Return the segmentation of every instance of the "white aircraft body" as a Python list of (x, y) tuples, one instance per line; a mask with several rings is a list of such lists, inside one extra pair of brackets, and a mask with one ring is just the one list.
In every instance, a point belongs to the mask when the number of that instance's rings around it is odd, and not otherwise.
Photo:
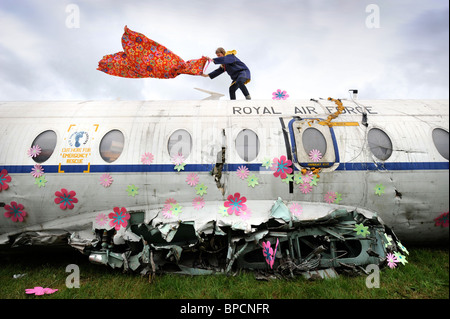
[[(339, 209), (375, 216), (394, 231), (399, 240), (408, 243), (449, 243), (449, 230), (440, 223), (448, 217), (449, 203), (449, 108), (448, 100), (356, 100), (342, 99), (221, 101), (217, 100), (189, 101), (17, 101), (0, 103), (0, 209), (0, 246), (9, 247), (58, 243), (62, 238), (81, 251), (103, 240), (102, 233), (112, 234), (114, 244), (140, 242), (147, 234), (140, 227), (145, 224), (150, 235), (158, 231), (168, 244), (175, 237), (192, 235), (199, 239), (209, 234), (224, 234), (223, 229), (232, 229), (260, 240), (258, 226), (273, 218), (281, 223), (317, 220)], [(91, 253), (91, 260), (101, 262), (102, 256)], [(270, 228), (271, 235), (276, 235), (276, 229)]]

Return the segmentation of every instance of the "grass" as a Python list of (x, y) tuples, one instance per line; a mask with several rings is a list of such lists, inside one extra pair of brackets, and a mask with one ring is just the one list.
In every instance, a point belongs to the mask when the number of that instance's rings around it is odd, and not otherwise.
[[(290, 280), (281, 279), (266, 281), (258, 281), (252, 272), (243, 271), (234, 276), (217, 275), (213, 276), (185, 276), (169, 274), (158, 275), (151, 284), (147, 277), (142, 277), (138, 274), (124, 273), (120, 270), (89, 263), (86, 257), (75, 251), (67, 253), (58, 252), (48, 253), (17, 253), (0, 255), (0, 299), (199, 299), (237, 299), (241, 300), (250, 299), (449, 299), (449, 253), (447, 247), (434, 249), (419, 247), (409, 249), (408, 263), (395, 269), (383, 268), (380, 274), (380, 288), (366, 288), (366, 275), (355, 277), (340, 276), (334, 279), (310, 281), (300, 277)], [(66, 279), (71, 273), (65, 271), (68, 264), (77, 264), (80, 270), (80, 288), (66, 288)], [(42, 296), (26, 295), (24, 290), (36, 286), (48, 287), (59, 289), (56, 294)], [(22, 278), (14, 279), (13, 274), (26, 274)]]

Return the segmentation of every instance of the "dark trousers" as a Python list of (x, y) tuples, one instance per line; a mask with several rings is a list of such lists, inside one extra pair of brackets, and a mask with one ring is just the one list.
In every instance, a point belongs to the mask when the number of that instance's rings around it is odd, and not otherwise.
[(250, 94), (249, 93), (244, 83), (248, 80), (247, 78), (240, 76), (237, 80), (233, 82), (229, 89), (230, 99), (231, 100), (236, 100), (236, 92), (238, 88), (241, 90), (245, 97), (246, 97)]

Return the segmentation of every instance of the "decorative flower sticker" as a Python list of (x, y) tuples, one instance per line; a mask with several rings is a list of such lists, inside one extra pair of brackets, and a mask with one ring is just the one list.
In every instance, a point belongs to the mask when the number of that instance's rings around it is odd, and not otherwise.
[(45, 177), (44, 175), (36, 178), (35, 179), (34, 185), (35, 183), (39, 188), (43, 186), (44, 187), (45, 187), (45, 183), (47, 182)]
[(147, 152), (142, 155), (141, 160), (142, 163), (147, 165), (152, 164), (152, 163), (154, 159), (154, 155), (151, 153)]
[(435, 223), (435, 226), (449, 227), (449, 211), (442, 213), (440, 216), (434, 219)]
[(237, 172), (238, 177), (243, 180), (247, 178), (249, 174), (249, 170), (246, 166), (242, 165), (243, 166), (238, 167)]
[(316, 149), (314, 149), (309, 152), (309, 157), (312, 161), (317, 162), (319, 162), (320, 161), (322, 157), (322, 153), (318, 150)]
[(199, 182), (199, 178), (197, 174), (193, 173), (192, 173), (188, 175), (186, 179), (187, 184), (191, 186), (196, 186)]
[(294, 175), (292, 174), (286, 174), (286, 178), (282, 179), (282, 183), (283, 182), (287, 184), (290, 184), (288, 183), (293, 182), (293, 179)]
[(339, 204), (342, 199), (342, 194), (338, 193), (335, 193), (336, 197), (335, 202), (337, 204)]
[(30, 157), (37, 157), (41, 152), (41, 148), (37, 145), (32, 146), (29, 150), (28, 148), (27, 155)]
[(202, 196), (207, 193), (207, 188), (209, 187), (205, 186), (202, 182), (202, 184), (200, 184), (195, 187), (196, 191), (196, 194)]
[(292, 203), (289, 207), (289, 211), (295, 216), (300, 216), (303, 211), (303, 209), (300, 204), (296, 203)]
[(301, 192), (304, 194), (310, 193), (312, 191), (312, 187), (311, 185), (307, 183), (302, 183), (304, 184), (300, 184), (299, 189), (300, 187)]
[(76, 193), (75, 191), (71, 191), (69, 192), (65, 189), (61, 189), (61, 191), (54, 192), (56, 197), (54, 200), (55, 203), (59, 205), (61, 209), (68, 209), (66, 208), (73, 209), (74, 207), (74, 203), (78, 203), (78, 199), (75, 197)]
[(0, 173), (0, 191), (8, 189), (9, 187), (8, 183), (12, 182), (11, 181), (11, 177), (8, 174), (7, 170), (6, 169), (2, 169)]
[(356, 224), (356, 227), (352, 230), (356, 231), (357, 235), (359, 235), (363, 237), (367, 237), (366, 236), (371, 233), (368, 230), (368, 226), (364, 226), (363, 224)]
[(98, 224), (100, 226), (104, 226), (107, 222), (110, 219), (103, 213), (101, 213), (97, 215), (95, 219), (96, 224)]
[(228, 208), (227, 211), (229, 215), (232, 215), (233, 213), (237, 216), (239, 216), (241, 212), (247, 210), (247, 207), (245, 203), (247, 201), (246, 197), (241, 197), (241, 193), (235, 193), (234, 195), (230, 195), (227, 197), (227, 201), (225, 201), (224, 206)]
[(270, 267), (271, 268), (272, 268), (276, 257), (277, 248), (279, 243), (278, 237), (276, 242), (275, 249), (273, 249), (272, 250), (270, 241), (265, 242), (264, 241), (262, 245), (263, 247), (263, 254), (266, 260), (266, 261)]
[(245, 211), (241, 211), (240, 217), (242, 220), (246, 220), (250, 219), (252, 215), (252, 211), (247, 207), (247, 208)]
[(388, 266), (392, 269), (396, 267), (398, 260), (394, 254), (390, 253), (388, 253), (386, 257), (387, 259)]
[(105, 173), (101, 175), (100, 180), (100, 184), (105, 187), (105, 188), (110, 186), (112, 184), (113, 180), (109, 173)]
[(172, 156), (171, 160), (173, 164), (177, 166), (183, 163), (185, 159), (184, 159), (183, 155), (178, 153), (179, 154), (177, 154), (173, 156)]
[(175, 165), (174, 168), (176, 170), (179, 172), (181, 171), (179, 170), (184, 170), (185, 165), (187, 164), (183, 163), (180, 163), (182, 164)]
[(317, 186), (317, 182), (319, 181), (319, 177), (316, 175), (315, 174), (312, 178), (312, 179), (310, 183), (311, 186)]
[(253, 174), (251, 175), (247, 178), (248, 186), (250, 186), (254, 188), (255, 186), (255, 185), (259, 184), (258, 182), (258, 178), (254, 175), (256, 174)]
[(385, 232), (384, 235), (385, 241), (386, 241), (384, 246), (386, 247), (384, 248), (388, 248), (391, 244), (392, 246), (392, 238), (391, 236), (386, 234)]
[(134, 198), (134, 196), (139, 194), (138, 191), (139, 188), (137, 187), (133, 184), (134, 185), (128, 185), (127, 187), (127, 191), (129, 196), (133, 196)]
[(281, 176), (281, 179), (285, 179), (287, 174), (291, 174), (293, 170), (290, 166), (292, 165), (292, 161), (291, 160), (287, 160), (286, 156), (282, 155), (279, 159), (274, 157), (273, 162), (271, 168), (274, 172), (274, 176), (277, 177)]
[(42, 295), (47, 294), (52, 294), (59, 290), (57, 289), (47, 288), (39, 287), (35, 287), (30, 289), (25, 289), (25, 293), (28, 294)]
[(126, 228), (128, 224), (128, 220), (130, 219), (130, 215), (124, 207), (120, 208), (118, 207), (114, 207), (113, 210), (108, 216), (110, 220), (109, 225), (110, 226), (115, 228), (115, 230), (120, 230), (121, 227)]
[(286, 100), (289, 96), (286, 91), (281, 91), (279, 88), (277, 91), (272, 93), (273, 97), (271, 98), (274, 100)]
[(395, 257), (397, 258), (398, 262), (402, 263), (402, 265), (404, 265), (409, 262), (406, 259), (406, 257), (398, 252), (394, 252)]
[(329, 204), (333, 203), (336, 199), (336, 193), (332, 192), (327, 192), (324, 197), (325, 202), (327, 202)]
[(264, 158), (263, 163), (262, 161), (262, 166), (266, 168), (267, 169), (269, 169), (271, 165), (272, 164), (270, 159), (268, 158)]
[(164, 207), (162, 211), (163, 215), (163, 217), (168, 219), (173, 217), (174, 216), (178, 216), (182, 211), (182, 206), (181, 206), (172, 198), (170, 198), (166, 200)]
[(297, 184), (303, 183), (302, 180), (302, 174), (299, 172), (295, 174), (294, 177), (294, 182)]
[(204, 201), (203, 197), (198, 197), (194, 198), (194, 199), (192, 203), (194, 208), (198, 210), (202, 209), (205, 205), (205, 201)]
[(31, 172), (30, 172), (33, 177), (38, 178), (36, 177), (40, 177), (44, 174), (44, 170), (41, 165), (37, 164), (32, 168)]
[(405, 253), (409, 255), (409, 251), (407, 250), (405, 246), (404, 246), (398, 241), (397, 240), (397, 245), (400, 249), (401, 250)]
[(384, 191), (385, 187), (381, 184), (377, 184), (375, 188), (375, 195), (376, 193), (379, 197), (380, 196), (384, 193), (385, 193)]
[(229, 216), (228, 212), (227, 211), (227, 207), (226, 207), (222, 204), (219, 208), (218, 212), (221, 216), (225, 217)]
[(24, 217), (28, 214), (24, 211), (24, 206), (14, 201), (12, 201), (9, 205), (5, 205), (6, 212), (4, 214), (5, 217), (10, 218), (14, 222), (18, 222), (16, 221), (22, 222), (24, 221)]

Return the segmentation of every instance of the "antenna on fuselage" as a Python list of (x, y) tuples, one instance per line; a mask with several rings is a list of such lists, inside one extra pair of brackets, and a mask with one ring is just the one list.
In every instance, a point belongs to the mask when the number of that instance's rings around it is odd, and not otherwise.
[(219, 93), (206, 90), (198, 88), (193, 88), (200, 91), (206, 93), (210, 94), (211, 95), (203, 99), (204, 100), (218, 100), (224, 95)]

